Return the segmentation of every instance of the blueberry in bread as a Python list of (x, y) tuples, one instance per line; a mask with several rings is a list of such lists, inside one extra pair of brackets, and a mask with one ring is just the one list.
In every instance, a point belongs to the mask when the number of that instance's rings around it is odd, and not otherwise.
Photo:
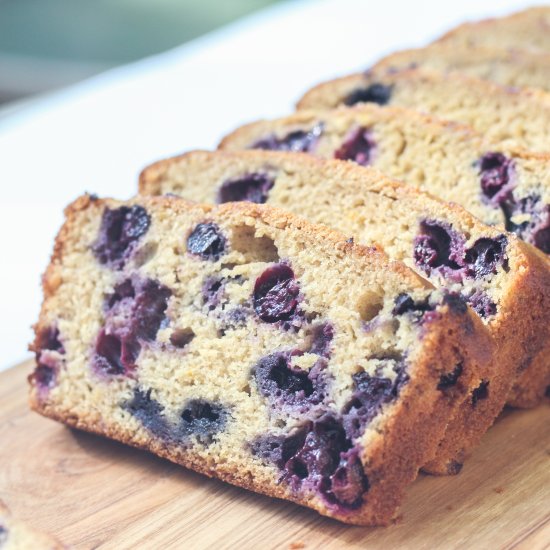
[(65, 547), (60, 542), (50, 535), (36, 530), (30, 526), (25, 522), (13, 517), (8, 508), (0, 500), (0, 548), (3, 550), (61, 550)]
[(436, 43), (427, 47), (421, 48), (397, 51), (381, 59), (371, 67), (374, 71), (389, 70), (399, 70), (415, 68), (424, 68), (446, 73), (456, 71), (472, 77), (488, 80), (504, 86), (517, 87), (539, 88), (546, 91), (550, 91), (550, 53), (545, 53), (480, 46), (472, 46), (458, 47), (452, 44)]
[[(368, 164), (390, 175), (450, 202), (460, 204), (488, 225), (496, 225), (514, 233), (546, 254), (550, 254), (550, 158), (485, 141), (473, 130), (455, 123), (446, 122), (403, 108), (365, 104), (365, 105), (328, 111), (301, 111), (288, 117), (272, 121), (261, 121), (244, 126), (226, 137), (219, 146), (223, 150), (266, 149), (277, 148), (276, 143), (284, 143), (286, 136), (300, 132), (304, 135), (315, 131), (316, 139), (308, 142), (307, 152), (320, 157), (354, 161), (362, 165)], [(545, 383), (549, 375), (550, 364), (547, 352), (543, 350), (532, 362), (518, 380), (509, 398), (509, 405), (531, 408), (543, 399)]]
[(443, 119), (463, 123), (470, 126), (491, 141), (525, 148), (535, 152), (550, 152), (550, 94), (539, 90), (513, 89), (455, 72), (445, 73), (432, 70), (414, 68), (399, 70), (376, 70), (355, 74), (323, 83), (311, 89), (298, 103), (298, 109), (331, 109), (335, 107), (371, 103), (403, 107), (434, 115)]
[[(146, 195), (174, 194), (201, 202), (222, 203), (228, 200), (227, 189), (231, 189), (230, 200), (254, 201), (285, 208), (314, 222), (329, 225), (363, 244), (376, 242), (384, 248), (391, 258), (405, 263), (437, 287), (458, 293), (476, 310), (489, 330), (496, 347), (492, 362), (487, 364), (479, 384), (466, 399), (457, 416), (449, 425), (436, 457), (425, 468), (433, 473), (453, 473), (489, 427), (502, 408), (517, 376), (517, 365), (528, 365), (548, 338), (541, 328), (550, 322), (550, 271), (535, 251), (514, 236), (483, 224), (459, 206), (452, 206), (432, 196), (390, 179), (374, 170), (339, 161), (327, 161), (306, 155), (261, 151), (227, 152), (207, 152), (197, 151), (153, 164), (141, 173), (140, 192)], [(451, 373), (443, 384), (453, 384), (457, 373)], [(532, 392), (540, 394), (550, 382), (549, 378), (542, 389), (535, 385)], [(405, 309), (410, 303), (405, 299), (399, 307)], [(252, 189), (261, 189), (263, 193), (252, 193)]]
[(339, 234), (262, 204), (236, 203), (215, 208), (190, 204), (176, 197), (139, 198), (128, 202), (94, 199), (86, 195), (71, 205), (44, 278), (45, 299), (36, 329), (37, 370), (31, 376), (31, 407), (47, 417), (145, 449), (200, 472), (264, 494), (290, 500), (351, 524), (385, 524), (394, 516), (406, 485), (415, 478), (419, 467), (433, 456), (447, 424), (475, 383), (487, 344), (484, 327), (456, 295), (439, 292), (399, 262), (390, 262), (382, 252), (348, 242)]
[(548, 30), (550, 26), (550, 6), (540, 6), (531, 8), (503, 17), (465, 23), (449, 31), (436, 41), (457, 48), (484, 46), (494, 47), (511, 50), (521, 50), (550, 53), (550, 34)]

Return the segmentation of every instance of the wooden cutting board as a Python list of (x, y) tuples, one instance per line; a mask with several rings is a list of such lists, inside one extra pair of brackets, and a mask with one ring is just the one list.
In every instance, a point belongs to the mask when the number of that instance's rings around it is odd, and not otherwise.
[(141, 451), (95, 436), (69, 429), (29, 411), (26, 404), (26, 376), (31, 370), (30, 362), (0, 373), (0, 496), (16, 515), (36, 528), (50, 532), (74, 548), (235, 549), (301, 548), (426, 549), (484, 549), (517, 548), (529, 550), (550, 548), (550, 407), (546, 405), (530, 411), (506, 411), (491, 430), (459, 476), (444, 478), (422, 476), (411, 486), (399, 520), (389, 528), (366, 528), (346, 526), (295, 505), (254, 494), (199, 475)]

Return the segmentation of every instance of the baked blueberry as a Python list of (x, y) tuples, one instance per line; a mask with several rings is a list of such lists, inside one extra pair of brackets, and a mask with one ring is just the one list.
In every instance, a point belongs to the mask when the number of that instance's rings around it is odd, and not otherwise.
[(487, 398), (489, 394), (489, 381), (482, 381), (478, 387), (473, 390), (472, 395), (472, 406), (476, 406), (479, 401)]
[(507, 262), (505, 253), (507, 244), (506, 236), (502, 235), (497, 238), (482, 238), (477, 240), (472, 247), (465, 252), (464, 261), (467, 266), (467, 274), (477, 279), (485, 277), (490, 274), (496, 274), (498, 270), (501, 266), (506, 268)]
[(129, 207), (125, 206), (115, 209), (105, 209), (103, 214), (98, 238), (92, 247), (93, 252), (100, 263), (108, 265), (114, 269), (120, 269), (135, 247), (136, 243), (148, 230), (151, 222), (149, 214), (142, 206), (134, 205)]
[(272, 323), (290, 319), (296, 311), (298, 302), (299, 288), (298, 284), (295, 280), (293, 270), (286, 264), (280, 263), (267, 268), (258, 278), (255, 283), (253, 297), (253, 306), (256, 313), (261, 320), (268, 323)]
[(317, 142), (323, 131), (323, 124), (318, 124), (309, 130), (299, 130), (293, 131), (281, 138), (271, 135), (261, 139), (253, 144), (250, 148), (253, 149), (272, 150), (298, 152), (312, 152)]
[(180, 416), (180, 423), (178, 429), (179, 435), (185, 438), (195, 436), (201, 443), (206, 444), (211, 443), (216, 433), (223, 429), (227, 419), (228, 413), (225, 407), (218, 403), (214, 403), (203, 399), (191, 399), (185, 406)]
[(216, 261), (225, 253), (226, 241), (219, 228), (215, 223), (200, 223), (191, 232), (187, 240), (187, 249), (191, 254), (196, 255), (205, 260)]
[(358, 88), (354, 90), (344, 99), (343, 103), (347, 106), (352, 106), (361, 103), (374, 103), (380, 105), (386, 105), (390, 100), (392, 92), (392, 86), (381, 84), (383, 83), (374, 83), (366, 87)]
[(273, 178), (265, 174), (257, 173), (250, 173), (231, 180), (225, 181), (221, 186), (218, 192), (217, 203), (223, 203), (241, 201), (246, 201), (256, 203), (265, 203), (268, 197), (270, 191), (274, 184)]
[(509, 191), (512, 173), (512, 161), (500, 152), (490, 152), (481, 157), (479, 162), (480, 174), (480, 183), (483, 195), (494, 202), (498, 203), (502, 197), (504, 192)]
[(350, 160), (364, 166), (368, 165), (371, 161), (373, 152), (375, 148), (375, 143), (371, 132), (369, 128), (360, 127), (353, 131), (346, 141), (335, 151), (334, 156), (336, 159), (345, 160)]
[(440, 376), (440, 380), (437, 387), (438, 390), (445, 390), (452, 387), (456, 385), (463, 371), (463, 365), (460, 361), (454, 368), (451, 372), (444, 374)]
[(163, 407), (156, 400), (151, 397), (151, 388), (145, 391), (139, 388), (135, 388), (132, 400), (123, 407), (140, 421), (144, 427), (159, 437), (168, 438), (170, 430), (163, 413)]

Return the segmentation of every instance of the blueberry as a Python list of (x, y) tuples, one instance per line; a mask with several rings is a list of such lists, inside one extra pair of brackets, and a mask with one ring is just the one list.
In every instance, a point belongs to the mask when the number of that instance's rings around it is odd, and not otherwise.
[(309, 130), (297, 130), (292, 132), (281, 138), (271, 135), (261, 139), (253, 144), (250, 148), (253, 149), (272, 150), (298, 152), (311, 152), (314, 148), (323, 131), (323, 124), (318, 124)]
[(138, 388), (134, 390), (134, 395), (131, 401), (124, 406), (127, 410), (143, 424), (143, 426), (159, 437), (166, 438), (169, 436), (170, 429), (163, 414), (163, 407), (155, 400), (151, 396), (151, 389), (144, 391)]
[(402, 387), (409, 379), (405, 369), (404, 361), (400, 359), (387, 358), (381, 360), (391, 366), (396, 375), (394, 379), (371, 375), (363, 371), (353, 375), (354, 389), (350, 401), (345, 405), (343, 410), (344, 426), (349, 437), (353, 439), (362, 435), (366, 425), (379, 413), (383, 405), (389, 403), (397, 398)]
[(255, 455), (267, 462), (273, 463), (282, 470), (288, 461), (302, 448), (308, 431), (304, 428), (300, 428), (288, 435), (266, 435), (258, 438), (251, 444), (251, 452)]
[(56, 370), (53, 368), (46, 365), (38, 364), (35, 368), (32, 375), (31, 375), (34, 382), (39, 386), (43, 388), (50, 388), (54, 386), (56, 381)]
[(374, 103), (380, 105), (386, 105), (390, 100), (392, 92), (392, 86), (386, 85), (379, 83), (374, 83), (365, 88), (359, 88), (353, 91), (344, 99), (343, 103), (347, 106), (352, 106), (358, 103)]
[(110, 375), (127, 374), (136, 367), (136, 361), (143, 343), (153, 341), (165, 317), (165, 313), (171, 292), (168, 288), (151, 279), (140, 280), (136, 278), (126, 280), (115, 287), (115, 292), (106, 298), (105, 326), (100, 332), (96, 341), (95, 352), (92, 361), (94, 367), (100, 372)]
[(190, 253), (198, 256), (205, 260), (216, 261), (225, 253), (226, 241), (219, 228), (215, 223), (201, 223), (196, 226), (190, 234), (187, 240), (187, 248)]
[(463, 372), (463, 365), (461, 361), (454, 368), (451, 372), (441, 375), (437, 388), (439, 390), (445, 390), (454, 386), (455, 386), (459, 378)]
[(368, 480), (364, 472), (363, 466), (356, 450), (351, 450), (341, 455), (339, 463), (334, 473), (330, 478), (330, 484), (328, 490), (326, 490), (327, 496), (332, 496), (333, 500), (346, 507), (352, 509), (359, 507), (362, 503), (362, 496), (369, 488)]
[(309, 352), (315, 354), (328, 358), (330, 357), (331, 347), (332, 341), (334, 337), (334, 328), (332, 324), (327, 322), (314, 327), (313, 331), (311, 347), (310, 346)]
[(425, 221), (420, 224), (421, 234), (416, 237), (414, 241), (414, 257), (415, 263), (426, 271), (442, 266), (448, 266), (454, 269), (459, 268), (455, 261), (451, 259), (452, 255), (452, 241), (450, 233), (443, 225), (436, 222)]
[(185, 438), (195, 436), (201, 443), (206, 444), (211, 443), (216, 433), (223, 429), (227, 419), (228, 413), (226, 409), (222, 405), (201, 399), (193, 399), (186, 404), (180, 416), (180, 423), (178, 429), (179, 435)]
[(468, 302), (473, 309), (483, 318), (489, 318), (497, 313), (497, 306), (484, 291), (476, 291), (468, 298)]
[(550, 254), (550, 205), (547, 205), (544, 210), (543, 214), (540, 216), (541, 220), (539, 224), (537, 224), (534, 230), (532, 239), (534, 245), (546, 254)]
[(265, 174), (253, 173), (241, 177), (224, 182), (219, 189), (217, 203), (223, 203), (241, 201), (247, 201), (261, 204), (266, 202), (269, 192), (274, 184), (274, 180)]
[(275, 353), (261, 359), (254, 368), (254, 374), (258, 388), (261, 394), (266, 397), (282, 397), (289, 399), (292, 394), (299, 394), (299, 397), (308, 397), (312, 395), (314, 391), (313, 384), (309, 377), (307, 372), (297, 369), (290, 369), (288, 354), (280, 353)]
[(134, 205), (130, 207), (123, 206), (117, 209), (106, 209), (103, 214), (98, 238), (92, 247), (93, 252), (100, 263), (108, 265), (114, 269), (120, 269), (135, 246), (138, 239), (146, 233), (150, 225), (150, 216), (142, 206)]
[(290, 319), (295, 312), (298, 302), (299, 287), (294, 278), (294, 274), (291, 268), (287, 264), (280, 263), (272, 266), (265, 270), (258, 278), (255, 283), (253, 297), (253, 304), (255, 312), (262, 321), (269, 323)]
[(335, 151), (334, 158), (342, 160), (350, 160), (364, 166), (368, 165), (372, 158), (372, 153), (375, 147), (375, 143), (370, 130), (363, 127), (361, 127), (356, 129), (346, 141)]
[(61, 353), (65, 353), (63, 346), (60, 340), (60, 336), (58, 328), (54, 326), (49, 326), (41, 329), (38, 333), (36, 339), (35, 346), (37, 353), (46, 350), (55, 351)]
[(485, 277), (491, 274), (496, 274), (500, 266), (507, 267), (507, 261), (505, 256), (507, 241), (506, 236), (502, 235), (494, 239), (488, 238), (482, 238), (477, 240), (472, 247), (465, 252), (464, 260), (467, 266), (467, 274), (477, 279)]
[(401, 315), (412, 312), (413, 313), (422, 314), (427, 311), (432, 311), (434, 308), (428, 303), (428, 299), (421, 301), (415, 302), (409, 294), (401, 293), (395, 298), (394, 305), (392, 312), (393, 315)]
[(481, 181), (481, 187), (483, 195), (487, 198), (498, 200), (503, 190), (508, 189), (512, 172), (512, 161), (501, 153), (495, 152), (490, 152), (481, 157), (479, 162)]
[(489, 387), (489, 381), (482, 381), (477, 388), (473, 390), (472, 395), (472, 406), (475, 407), (479, 401), (487, 398), (489, 394), (488, 385)]

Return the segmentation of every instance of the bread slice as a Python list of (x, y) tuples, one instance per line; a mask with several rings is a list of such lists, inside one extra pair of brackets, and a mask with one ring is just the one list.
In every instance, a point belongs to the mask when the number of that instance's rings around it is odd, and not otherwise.
[[(495, 225), (508, 229), (546, 253), (550, 254), (550, 160), (548, 156), (534, 154), (488, 143), (472, 130), (454, 123), (448, 123), (405, 109), (368, 104), (351, 108), (342, 108), (331, 111), (302, 111), (288, 117), (272, 121), (261, 121), (244, 126), (226, 137), (220, 145), (221, 150), (276, 149), (308, 152), (324, 158), (339, 158), (373, 166), (390, 175), (451, 202), (460, 204), (488, 225)], [(549, 348), (534, 359), (518, 381), (510, 396), (508, 404), (520, 407), (532, 407), (543, 399), (549, 370)]]
[(376, 70), (352, 75), (320, 84), (305, 94), (298, 104), (298, 109), (330, 109), (341, 106), (374, 103), (408, 108), (431, 114), (443, 119), (467, 124), (494, 142), (528, 149), (535, 152), (550, 152), (550, 94), (539, 90), (514, 89), (458, 73), (446, 73), (425, 69), (405, 69), (399, 71)]
[[(479, 386), (468, 396), (456, 417), (450, 424), (436, 457), (424, 468), (434, 474), (456, 473), (470, 450), (475, 446), (501, 410), (517, 376), (517, 366), (528, 364), (547, 340), (543, 329), (550, 320), (550, 271), (534, 250), (514, 236), (484, 225), (459, 206), (454, 206), (386, 177), (374, 170), (339, 161), (326, 161), (301, 154), (255, 151), (214, 153), (197, 151), (156, 163), (143, 171), (140, 178), (140, 192), (149, 195), (173, 194), (202, 202), (249, 199), (284, 208), (317, 223), (327, 224), (364, 244), (379, 243), (392, 258), (403, 262), (437, 287), (459, 293), (478, 310), (495, 343), (493, 361), (487, 364)], [(433, 269), (427, 267), (418, 253), (423, 232), (435, 237), (448, 235), (455, 243), (463, 242), (462, 251), (454, 250), (455, 260), (460, 262), (482, 243), (507, 241), (501, 255), (506, 261), (494, 270), (486, 269), (476, 277), (464, 276), (464, 268), (443, 266)], [(487, 310), (488, 302), (494, 304), (492, 313)]]
[(550, 53), (550, 6), (540, 6), (523, 10), (501, 18), (494, 18), (465, 23), (451, 30), (436, 41), (442, 43), (456, 48), (486, 46), (512, 50), (520, 50)]
[(401, 263), (390, 262), (382, 252), (349, 242), (341, 235), (266, 206), (243, 203), (214, 208), (190, 204), (178, 198), (138, 198), (127, 203), (84, 196), (70, 206), (44, 279), (45, 299), (36, 329), (37, 366), (31, 377), (31, 406), (46, 417), (140, 447), (197, 471), (261, 493), (293, 501), (350, 524), (386, 524), (394, 516), (406, 486), (415, 478), (419, 467), (433, 456), (448, 422), (476, 381), (487, 343), (483, 326), (458, 297), (437, 291)]
[(3, 550), (62, 550), (66, 548), (56, 539), (50, 535), (36, 530), (26, 523), (14, 517), (4, 504), (0, 499), (0, 547)]
[(536, 52), (512, 50), (482, 46), (472, 46), (458, 47), (452, 44), (447, 45), (443, 42), (421, 48), (397, 51), (381, 59), (371, 68), (376, 71), (385, 70), (400, 70), (412, 68), (424, 68), (444, 72), (457, 71), (469, 76), (491, 81), (504, 86), (535, 88), (550, 91), (550, 54)]

